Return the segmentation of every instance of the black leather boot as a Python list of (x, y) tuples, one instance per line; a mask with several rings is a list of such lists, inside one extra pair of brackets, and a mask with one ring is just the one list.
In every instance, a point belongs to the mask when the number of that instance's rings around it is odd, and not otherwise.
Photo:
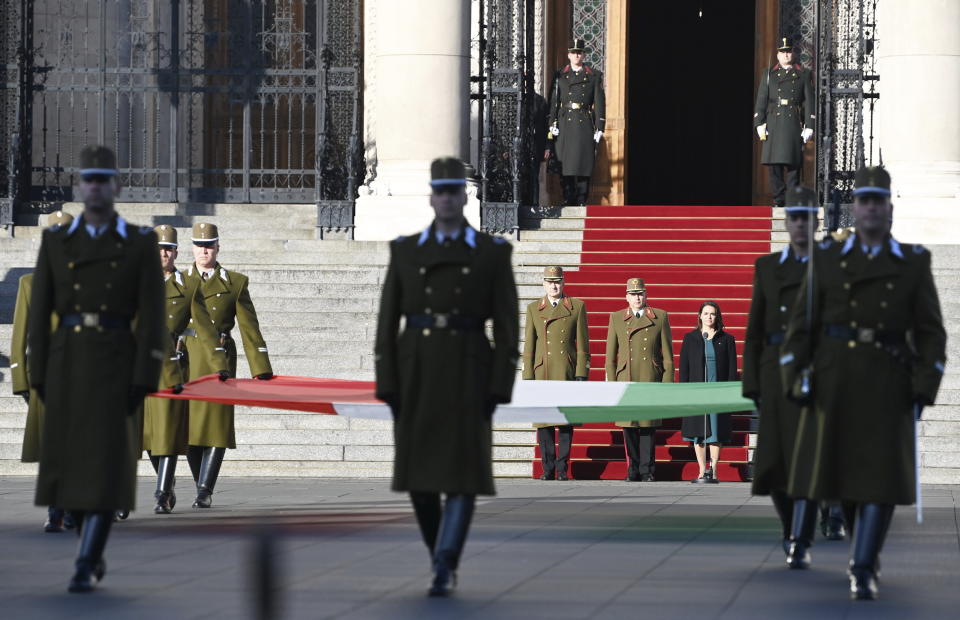
[(436, 550), (434, 554), (434, 578), (427, 595), (433, 597), (447, 597), (456, 587), (456, 571), (472, 518), (475, 505), (475, 495), (458, 494), (447, 496), (444, 508)]
[(212, 504), (212, 495), (219, 473), (225, 453), (225, 448), (215, 447), (205, 447), (203, 450), (203, 456), (200, 469), (198, 488), (198, 493), (193, 505), (194, 508), (210, 508)]
[(817, 503), (811, 500), (801, 498), (794, 501), (794, 505), (789, 548), (786, 559), (788, 567), (792, 569), (809, 569), (811, 562), (809, 549), (812, 545), (818, 509)]
[(839, 505), (823, 502), (820, 507), (820, 527), (822, 535), (826, 540), (837, 541), (841, 541), (845, 538), (846, 534), (844, 526), (844, 517), (842, 509)]
[(47, 533), (60, 533), (65, 530), (64, 519), (64, 511), (53, 507), (48, 507), (48, 515), (44, 525), (44, 531)]
[(789, 554), (790, 541), (790, 537), (792, 526), (794, 500), (782, 491), (771, 491), (771, 498), (781, 523), (782, 545), (785, 554)]
[(855, 600), (875, 600), (878, 596), (878, 571), (879, 555), (894, 509), (893, 505), (871, 503), (858, 505), (857, 521), (853, 536), (852, 555), (848, 572), (850, 583), (850, 597)]
[(76, 562), (76, 571), (68, 587), (68, 591), (72, 593), (84, 593), (94, 590), (98, 582), (102, 580), (105, 574), (106, 566), (102, 556), (113, 520), (114, 512), (99, 512), (97, 513), (86, 513), (83, 521), (81, 538), (78, 555)]
[(154, 510), (155, 514), (170, 514), (176, 503), (176, 497), (173, 490), (176, 465), (178, 460), (176, 455), (158, 457), (158, 473), (157, 488), (155, 493), (156, 503)]
[(199, 479), (204, 447), (202, 446), (189, 445), (188, 448), (186, 457), (196, 486), (199, 486)]
[(439, 493), (423, 492), (410, 492), (410, 496), (419, 528), (424, 542), (428, 549), (432, 563), (442, 516), (440, 497)]

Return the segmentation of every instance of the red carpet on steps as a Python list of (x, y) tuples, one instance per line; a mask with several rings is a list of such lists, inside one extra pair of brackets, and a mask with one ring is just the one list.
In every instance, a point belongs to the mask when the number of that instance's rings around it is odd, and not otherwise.
[[(626, 308), (625, 287), (627, 278), (640, 277), (646, 281), (649, 305), (669, 312), (672, 331), (675, 364), (679, 363), (680, 344), (684, 334), (696, 327), (696, 316), (701, 302), (710, 299), (719, 303), (727, 330), (737, 339), (738, 360), (742, 350), (755, 258), (770, 251), (771, 207), (740, 206), (588, 206), (585, 220), (580, 271), (567, 271), (565, 294), (585, 300), (588, 309), (591, 359), (590, 381), (604, 381), (606, 335), (609, 313)], [(623, 479), (626, 474), (626, 463), (621, 430), (611, 424), (590, 424), (575, 429), (570, 460), (570, 476), (576, 479)], [(679, 420), (666, 420), (657, 433), (656, 476), (658, 480), (689, 480), (699, 474), (691, 444), (682, 441)], [(744, 466), (748, 460), (750, 426), (749, 413), (734, 416), (732, 445), (723, 446), (718, 471), (720, 480), (742, 480)], [(533, 465), (533, 477), (541, 475), (539, 447)]]

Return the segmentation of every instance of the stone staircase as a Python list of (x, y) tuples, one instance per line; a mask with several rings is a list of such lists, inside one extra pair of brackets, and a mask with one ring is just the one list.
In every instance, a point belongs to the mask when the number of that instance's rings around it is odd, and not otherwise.
[[(251, 292), (277, 374), (372, 380), (372, 349), (379, 292), (388, 256), (387, 243), (316, 239), (315, 208), (310, 205), (215, 205), (125, 204), (117, 209), (132, 223), (142, 225), (170, 224), (178, 228), (181, 241), (180, 267), (191, 264), (189, 228), (196, 221), (210, 221), (221, 227), (223, 265), (251, 276)], [(294, 412), (240, 407), (237, 411), (238, 450), (230, 451), (222, 473), (226, 476), (389, 477), (392, 460), (392, 433), (389, 423)], [(33, 269), (41, 230), (35, 221), (16, 227), (15, 238), (0, 238), (0, 475), (34, 474), (36, 465), (19, 463), (25, 408), (21, 399), (10, 394), (9, 347), (17, 278)], [(557, 263), (571, 270), (579, 269), (585, 214), (584, 208), (543, 208), (522, 213), (520, 238), (515, 240), (514, 264), (520, 299), (521, 336), (526, 304), (542, 295), (541, 276), (543, 266)], [(957, 482), (960, 478), (960, 458), (953, 447), (960, 441), (960, 373), (949, 363), (938, 406), (927, 411), (923, 425), (922, 447), (925, 482)], [(499, 425), (495, 428), (495, 473), (502, 477), (530, 477), (535, 444), (534, 431), (523, 425)], [(960, 317), (960, 246), (932, 248), (946, 321)], [(784, 241), (782, 214), (775, 214), (771, 249)], [(960, 344), (950, 341), (950, 360), (960, 359)], [(240, 376), (250, 376), (242, 351), (238, 366)], [(153, 475), (148, 462), (141, 462), (141, 474)], [(65, 210), (76, 213), (79, 205), (66, 205)]]

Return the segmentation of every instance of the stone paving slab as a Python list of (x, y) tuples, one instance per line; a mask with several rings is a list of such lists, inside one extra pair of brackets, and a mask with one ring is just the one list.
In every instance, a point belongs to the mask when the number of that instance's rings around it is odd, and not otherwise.
[(853, 603), (846, 596), (847, 543), (818, 541), (813, 550), (814, 569), (791, 572), (784, 567), (776, 519), (767, 499), (750, 497), (748, 484), (730, 483), (707, 488), (680, 483), (498, 481), (498, 497), (481, 499), (460, 572), (460, 591), (449, 601), (425, 598), (430, 566), (405, 496), (390, 492), (385, 480), (222, 479), (210, 511), (193, 511), (185, 477), (176, 513), (167, 517), (152, 515), (152, 484), (141, 479), (138, 495), (141, 510), (115, 526), (107, 551), (108, 574), (100, 589), (92, 595), (68, 595), (65, 590), (76, 549), (74, 534), (42, 534), (43, 511), (32, 505), (33, 478), (4, 477), (0, 487), (0, 618), (153, 619), (254, 618), (252, 560), (256, 532), (271, 532), (280, 585), (281, 618), (485, 618), (657, 618), (786, 618), (849, 619), (954, 617), (960, 597), (959, 486), (925, 486), (926, 522), (918, 527), (912, 508), (898, 508), (883, 557), (881, 601)]

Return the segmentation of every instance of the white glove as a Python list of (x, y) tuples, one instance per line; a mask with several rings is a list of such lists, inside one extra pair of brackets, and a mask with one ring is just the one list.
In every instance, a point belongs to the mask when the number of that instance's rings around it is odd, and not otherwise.
[(810, 128), (804, 128), (801, 133), (801, 137), (804, 144), (808, 142), (811, 138), (813, 134), (813, 130)]
[(603, 132), (599, 130), (597, 131), (596, 131), (594, 135), (594, 139), (595, 143), (599, 143), (600, 140), (603, 134)]
[(757, 126), (756, 129), (758, 136), (761, 140), (765, 140), (767, 136), (766, 125), (764, 122), (764, 124)]
[(555, 125), (554, 125), (549, 128), (549, 133), (554, 136), (554, 137), (559, 136), (560, 132), (559, 128)]

